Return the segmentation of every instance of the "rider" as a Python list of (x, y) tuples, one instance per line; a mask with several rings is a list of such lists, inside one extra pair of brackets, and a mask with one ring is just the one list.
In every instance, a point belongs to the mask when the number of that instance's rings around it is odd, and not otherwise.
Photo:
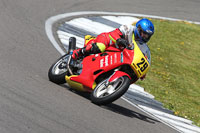
[(143, 18), (137, 22), (135, 26), (131, 25), (123, 25), (113, 31), (109, 32), (102, 33), (95, 38), (86, 43), (84, 47), (74, 50), (72, 56), (73, 60), (75, 60), (80, 57), (82, 56), (86, 56), (92, 54), (100, 53), (105, 51), (109, 46), (117, 48), (121, 50), (126, 47), (133, 47), (132, 42), (133, 38), (136, 42), (138, 42), (139, 45), (138, 45), (145, 56), (148, 60), (150, 63), (150, 55), (147, 44), (146, 44), (154, 33), (154, 27), (153, 23), (149, 20), (145, 18)]

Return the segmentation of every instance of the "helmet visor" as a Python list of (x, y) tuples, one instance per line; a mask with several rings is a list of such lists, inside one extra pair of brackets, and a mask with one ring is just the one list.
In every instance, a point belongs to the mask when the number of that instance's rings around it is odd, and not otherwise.
[(149, 40), (151, 36), (152, 35), (144, 31), (140, 28), (139, 29), (139, 33), (141, 37), (144, 41)]

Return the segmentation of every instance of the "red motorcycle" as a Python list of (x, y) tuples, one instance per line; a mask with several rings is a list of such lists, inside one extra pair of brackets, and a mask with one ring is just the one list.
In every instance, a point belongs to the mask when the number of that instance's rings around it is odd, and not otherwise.
[(137, 44), (134, 40), (131, 48), (129, 47), (124, 48), (123, 51), (113, 47), (108, 48), (106, 52), (97, 54), (93, 54), (75, 61), (71, 59), (71, 55), (73, 51), (76, 47), (76, 38), (71, 37), (69, 41), (69, 53), (64, 55), (55, 62), (50, 68), (48, 74), (49, 80), (57, 84), (62, 84), (67, 83), (71, 88), (82, 91), (91, 92), (91, 101), (98, 105), (104, 105), (112, 102), (121, 97), (129, 88), (130, 84), (135, 83), (138, 79), (142, 77), (146, 74), (150, 67), (150, 63), (141, 51)]

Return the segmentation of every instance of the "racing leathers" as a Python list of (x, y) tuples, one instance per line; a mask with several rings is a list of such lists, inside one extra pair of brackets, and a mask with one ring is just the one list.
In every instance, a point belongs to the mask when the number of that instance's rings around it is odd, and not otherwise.
[(150, 64), (151, 60), (150, 51), (146, 43), (145, 43), (141, 41), (135, 36), (133, 31), (134, 31), (136, 27), (131, 25), (123, 25), (118, 28), (110, 32), (106, 32), (99, 34), (96, 38), (90, 36), (89, 39), (86, 35), (85, 40), (85, 44), (83, 48), (80, 48), (73, 51), (72, 58), (75, 60), (80, 57), (85, 56), (87, 56), (91, 54), (101, 53), (105, 51), (110, 47), (114, 47), (119, 49), (122, 50), (124, 49), (126, 44), (127, 45), (132, 44), (132, 39), (136, 39), (135, 40), (143, 53), (149, 62)]

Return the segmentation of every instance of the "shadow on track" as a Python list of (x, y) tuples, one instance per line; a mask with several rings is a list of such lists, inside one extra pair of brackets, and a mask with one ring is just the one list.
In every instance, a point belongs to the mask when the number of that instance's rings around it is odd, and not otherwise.
[[(98, 106), (111, 111), (127, 117), (140, 119), (140, 120), (150, 123), (155, 124), (155, 123), (160, 121), (157, 120), (147, 116), (131, 110), (122, 106), (112, 103), (107, 105), (102, 106), (96, 105)], [(90, 102), (90, 93), (86, 92), (81, 92), (73, 89), (66, 85), (61, 85), (64, 87), (68, 90), (79, 95), (80, 96), (81, 96), (89, 100)]]
[(79, 91), (69, 87), (67, 84), (62, 84), (64, 85), (60, 85), (65, 88), (67, 89), (65, 90), (68, 90), (79, 95), (80, 96), (81, 96), (89, 100), (90, 100), (90, 93), (89, 92), (85, 92)]
[(155, 124), (155, 123), (160, 121), (157, 120), (147, 116), (134, 111), (129, 109), (113, 103), (110, 104), (102, 107), (104, 108), (119, 114), (122, 115), (133, 118), (135, 118), (145, 121), (149, 123)]

